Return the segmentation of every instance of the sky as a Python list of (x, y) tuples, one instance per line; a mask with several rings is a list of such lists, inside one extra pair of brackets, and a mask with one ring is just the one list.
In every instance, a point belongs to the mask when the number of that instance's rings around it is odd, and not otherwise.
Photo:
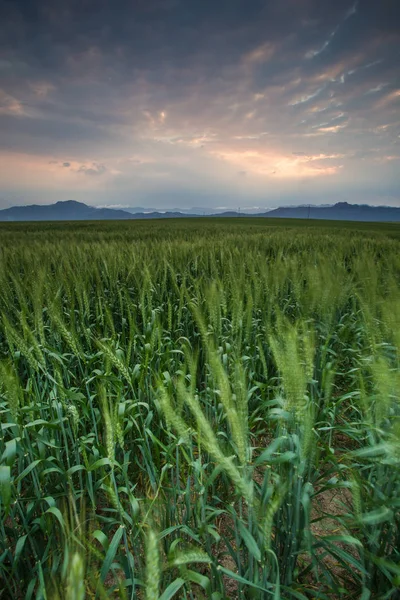
[(0, 209), (19, 204), (48, 203), (72, 199), (96, 206), (176, 208), (203, 207), (264, 207), (308, 203), (320, 204), (341, 201), (400, 206), (400, 3), (396, 0), (68, 0), (0, 0)]

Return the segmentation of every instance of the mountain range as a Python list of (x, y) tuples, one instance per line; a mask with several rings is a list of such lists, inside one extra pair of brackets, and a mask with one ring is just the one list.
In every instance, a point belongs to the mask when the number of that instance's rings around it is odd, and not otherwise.
[[(72, 200), (67, 200), (48, 205), (38, 205), (16, 206), (0, 210), (0, 221), (47, 221), (102, 220), (164, 219), (169, 218), (194, 218), (203, 216), (207, 213), (207, 209), (198, 209), (198, 214), (183, 212), (178, 210), (162, 212), (156, 211), (148, 212), (143, 209), (139, 212), (133, 212), (133, 208), (125, 210), (108, 208), (97, 208)], [(229, 211), (207, 214), (213, 218), (228, 217), (296, 218), (307, 219), (362, 221), (379, 222), (400, 222), (400, 207), (377, 206), (350, 204), (346, 202), (340, 202), (333, 205), (309, 205), (280, 207), (266, 212), (248, 214), (236, 211)]]

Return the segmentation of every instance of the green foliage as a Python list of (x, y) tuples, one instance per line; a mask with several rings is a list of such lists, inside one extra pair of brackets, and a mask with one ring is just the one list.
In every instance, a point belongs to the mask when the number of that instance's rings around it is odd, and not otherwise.
[(223, 598), (393, 598), (400, 585), (400, 370), (400, 238), (398, 225), (334, 224), (249, 219), (60, 224), (0, 224), (0, 577), (6, 598), (46, 599), (117, 598), (128, 599)]

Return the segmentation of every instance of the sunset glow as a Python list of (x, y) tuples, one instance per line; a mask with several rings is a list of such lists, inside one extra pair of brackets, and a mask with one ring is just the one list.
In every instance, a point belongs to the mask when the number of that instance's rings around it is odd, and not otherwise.
[(0, 62), (0, 195), (2, 207), (16, 203), (47, 203), (70, 198), (96, 205), (202, 206), (274, 206), (278, 203), (350, 201), (398, 203), (399, 191), (400, 95), (396, 54), (400, 41), (390, 0), (379, 3), (342, 0), (332, 3), (284, 1), (278, 4), (229, 3), (156, 1), (148, 5), (123, 2), (118, 12), (108, 0), (100, 0), (93, 14), (90, 1), (82, 13), (69, 1), (60, 14), (47, 2), (35, 14), (23, 2), (6, 3), (3, 21), (6, 25)]

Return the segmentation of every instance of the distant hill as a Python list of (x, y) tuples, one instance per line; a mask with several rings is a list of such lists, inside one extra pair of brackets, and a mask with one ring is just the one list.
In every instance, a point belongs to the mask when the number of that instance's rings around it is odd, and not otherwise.
[(17, 206), (6, 209), (0, 211), (0, 221), (51, 221), (90, 220), (129, 219), (133, 216), (121, 210), (117, 210), (104, 208), (95, 208), (73, 200), (68, 200), (49, 205), (39, 205)]
[(306, 205), (294, 207), (281, 207), (270, 211), (264, 214), (265, 217), (272, 218), (292, 218), (334, 220), (363, 221), (380, 222), (400, 222), (400, 208), (384, 206), (354, 205), (344, 202), (340, 202), (332, 206), (308, 206)]
[(124, 210), (107, 208), (97, 208), (72, 200), (58, 202), (50, 205), (39, 205), (17, 206), (6, 209), (0, 210), (0, 221), (53, 221), (96, 220), (122, 220), (145, 219), (176, 218), (195, 216), (196, 215), (188, 215), (178, 212), (145, 212), (132, 214)]
[[(0, 221), (63, 221), (86, 220), (122, 220), (184, 218), (196, 218), (204, 215), (205, 211), (194, 214), (183, 213), (176, 210), (164, 212), (138, 212), (133, 214), (124, 210), (107, 208), (97, 208), (72, 200), (68, 200), (49, 205), (16, 206), (0, 211)], [(288, 218), (334, 220), (385, 222), (400, 222), (400, 208), (383, 206), (377, 207), (366, 205), (352, 205), (345, 202), (341, 202), (331, 206), (327, 205), (321, 206), (309, 205), (280, 207), (263, 213), (248, 214), (243, 212), (228, 211), (210, 215), (214, 218), (229, 217)]]

